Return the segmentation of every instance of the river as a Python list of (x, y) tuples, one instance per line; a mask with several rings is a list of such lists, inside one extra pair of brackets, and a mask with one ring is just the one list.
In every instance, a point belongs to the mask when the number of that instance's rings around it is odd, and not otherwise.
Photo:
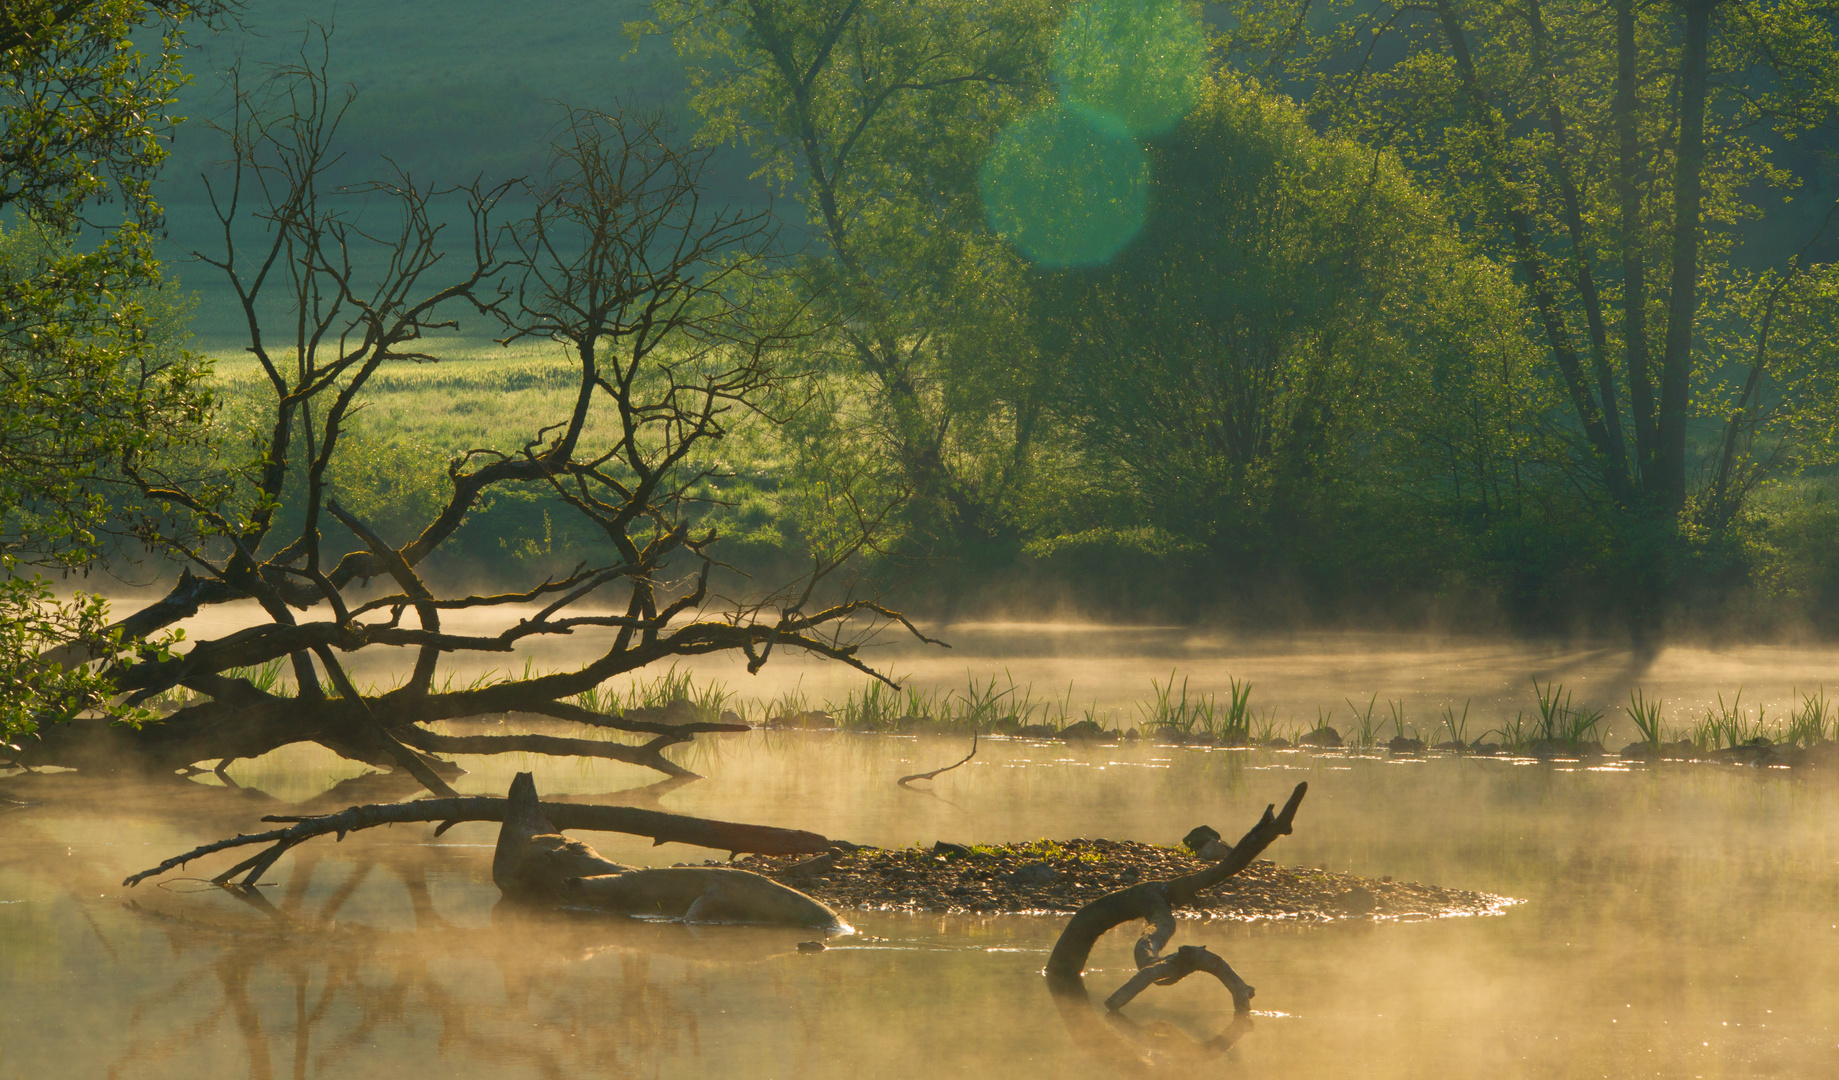
[[(1194, 1057), (1194, 1044), (1227, 1029), (1231, 1000), (1201, 978), (1146, 993), (1128, 1008), (1137, 1042), (1093, 1012), (1082, 1020), (1056, 1009), (1040, 971), (1064, 917), (845, 913), (858, 932), (813, 955), (795, 948), (810, 932), (533, 914), (501, 907), (488, 873), (495, 825), (401, 826), (311, 842), (281, 860), (250, 899), (202, 883), (235, 859), (223, 854), (128, 890), (121, 879), (200, 842), (258, 828), (261, 814), (409, 797), (413, 790), (308, 746), (231, 767), (239, 791), (209, 783), (125, 784), (61, 773), (0, 779), (0, 794), (21, 803), (0, 816), (0, 1080), (52, 1077), (896, 1077), (1117, 1076), (1147, 1044), (1168, 1073), (1276, 1077), (1731, 1077), (1839, 1075), (1839, 776), (1715, 764), (1540, 763), (1436, 754), (1420, 758), (986, 738), (972, 762), (912, 792), (893, 779), (962, 757), (961, 738), (759, 731), (702, 739), (679, 757), (708, 778), (657, 793), (646, 771), (610, 761), (464, 757), (463, 793), (502, 793), (516, 770), (534, 769), (542, 793), (791, 827), (878, 846), (1102, 836), (1171, 844), (1199, 823), (1234, 837), (1302, 779), (1311, 784), (1294, 831), (1266, 853), (1277, 862), (1496, 893), (1519, 900), (1496, 916), (1261, 923), (1184, 921), (1176, 943), (1209, 944), (1258, 989), (1251, 1026), (1226, 1053)], [(1742, 683), (1762, 700), (1813, 684), (1832, 657), (1822, 652), (1671, 650), (1639, 659), (1602, 650), (1330, 639), (1204, 650), (1176, 631), (1034, 634), (1051, 645), (1029, 653), (1014, 628), (986, 628), (953, 653), (899, 652), (895, 659), (941, 688), (966, 671), (1048, 685), (1068, 677), (1120, 714), (1171, 666), (1205, 684), (1248, 676), (1279, 709), (1363, 693), (1474, 702), (1477, 727), (1522, 698), (1526, 679), (1556, 677), (1608, 699), (1633, 681), (1681, 702)], [(711, 857), (711, 852), (599, 834), (589, 838), (612, 859), (651, 866)], [(1130, 973), (1130, 932), (1117, 931), (1096, 950), (1086, 979), (1099, 1000)], [(792, 664), (765, 678), (822, 692), (813, 668)]]

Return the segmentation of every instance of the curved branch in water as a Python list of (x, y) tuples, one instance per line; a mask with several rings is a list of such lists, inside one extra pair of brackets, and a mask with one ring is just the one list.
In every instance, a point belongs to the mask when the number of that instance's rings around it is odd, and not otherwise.
[[(1134, 1024), (1118, 1011), (1151, 985), (1170, 985), (1197, 971), (1215, 975), (1233, 996), (1233, 1022), (1219, 1035), (1193, 1048), (1215, 1053), (1236, 1043), (1250, 1028), (1249, 1010), (1253, 991), (1222, 958), (1203, 947), (1185, 945), (1166, 958), (1161, 952), (1175, 933), (1174, 910), (1191, 904), (1202, 891), (1217, 886), (1243, 870), (1280, 836), (1291, 833), (1294, 816), (1307, 791), (1307, 783), (1299, 783), (1280, 812), (1268, 805), (1260, 821), (1210, 868), (1173, 879), (1140, 883), (1094, 900), (1076, 912), (1058, 938), (1046, 966), (1047, 983), (1070, 1034), (1085, 1050), (1126, 1072), (1142, 1071), (1145, 1063)], [(1150, 924), (1133, 950), (1138, 971), (1105, 1001), (1109, 1026), (1091, 1009), (1082, 974), (1092, 948), (1104, 933), (1134, 919)]]
[(978, 734), (974, 731), (972, 745), (968, 754), (962, 759), (948, 766), (928, 772), (904, 776), (897, 780), (897, 784), (904, 788), (909, 786), (910, 782), (920, 780), (929, 780), (945, 772), (958, 768), (973, 759), (977, 750), (978, 740)]
[[(1051, 986), (1057, 990), (1076, 989), (1083, 994), (1082, 973), (1092, 947), (1104, 933), (1126, 922), (1143, 919), (1159, 924), (1161, 914), (1189, 905), (1201, 891), (1217, 886), (1247, 867), (1278, 838), (1291, 833), (1294, 816), (1307, 790), (1307, 782), (1298, 784), (1281, 812), (1274, 813), (1274, 806), (1267, 806), (1262, 819), (1212, 867), (1174, 879), (1140, 883), (1097, 899), (1076, 912), (1056, 942), (1045, 969)], [(1156, 940), (1153, 928), (1138, 951), (1139, 966), (1156, 959), (1168, 936)]]

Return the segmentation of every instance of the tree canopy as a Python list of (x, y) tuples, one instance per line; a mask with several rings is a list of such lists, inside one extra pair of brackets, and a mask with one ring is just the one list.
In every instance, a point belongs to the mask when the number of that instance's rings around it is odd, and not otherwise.
[(109, 656), (134, 645), (107, 631), (103, 605), (95, 596), (57, 602), (44, 580), (20, 572), (29, 563), (81, 568), (105, 549), (104, 531), (123, 531), (125, 477), (138, 461), (167, 452), (199, 434), (209, 403), (202, 366), (178, 347), (181, 303), (165, 292), (152, 244), (163, 215), (150, 186), (166, 152), (187, 26), (221, 17), (225, 5), (174, 0), (23, 0), (0, 11), (0, 579), (0, 626), (8, 639), (0, 707), (6, 734), (32, 730), (39, 716), (58, 720), (104, 701), (108, 692), (92, 669), (39, 657), (47, 646), (76, 644), (84, 656)]

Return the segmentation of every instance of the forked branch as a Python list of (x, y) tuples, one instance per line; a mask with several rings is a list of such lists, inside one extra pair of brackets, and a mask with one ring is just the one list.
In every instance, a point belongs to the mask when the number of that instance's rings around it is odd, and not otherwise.
[(1307, 791), (1307, 783), (1299, 783), (1280, 812), (1268, 805), (1262, 817), (1233, 848), (1208, 869), (1173, 879), (1141, 883), (1109, 894), (1084, 906), (1073, 916), (1056, 943), (1045, 968), (1052, 991), (1084, 996), (1082, 973), (1093, 946), (1104, 933), (1124, 923), (1141, 919), (1151, 924), (1134, 950), (1139, 972), (1109, 1000), (1118, 1009), (1150, 984), (1168, 984), (1198, 970), (1213, 973), (1233, 993), (1236, 1013), (1248, 1011), (1252, 990), (1220, 959), (1203, 949), (1190, 952), (1186, 948), (1166, 960), (1160, 953), (1176, 930), (1172, 912), (1193, 902), (1202, 891), (1217, 886), (1244, 869), (1282, 835), (1291, 833), (1294, 816)]

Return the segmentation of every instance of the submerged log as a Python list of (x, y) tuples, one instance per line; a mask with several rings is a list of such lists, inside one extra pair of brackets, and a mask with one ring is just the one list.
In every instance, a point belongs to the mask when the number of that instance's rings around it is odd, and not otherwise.
[[(379, 826), (403, 823), (438, 823), (436, 835), (463, 821), (505, 822), (510, 800), (482, 795), (401, 803), (354, 806), (337, 813), (311, 816), (269, 815), (262, 821), (292, 824), (287, 828), (240, 835), (194, 848), (126, 879), (123, 885), (132, 886), (213, 853), (245, 846), (270, 845), (261, 853), (212, 879), (222, 885), (247, 870), (243, 885), (251, 885), (289, 848), (319, 836), (334, 834), (341, 840), (346, 833)], [(783, 854), (817, 854), (829, 850), (834, 842), (816, 833), (713, 820), (631, 807), (539, 802), (541, 815), (553, 828), (617, 832), (648, 837), (656, 844), (675, 842), (736, 853)]]
[(493, 861), (493, 880), (508, 899), (527, 902), (550, 902), (632, 916), (661, 916), (691, 922), (733, 922), (799, 926), (846, 932), (849, 928), (830, 908), (810, 896), (751, 871), (720, 867), (685, 867), (637, 869), (608, 861), (586, 844), (560, 835), (539, 801), (531, 773), (519, 773), (513, 781)]
[(585, 906), (620, 914), (662, 916), (690, 922), (744, 923), (797, 926), (846, 933), (852, 930), (833, 909), (807, 894), (747, 870), (722, 867), (668, 867), (570, 879), (564, 886), (564, 898), (570, 906)]

